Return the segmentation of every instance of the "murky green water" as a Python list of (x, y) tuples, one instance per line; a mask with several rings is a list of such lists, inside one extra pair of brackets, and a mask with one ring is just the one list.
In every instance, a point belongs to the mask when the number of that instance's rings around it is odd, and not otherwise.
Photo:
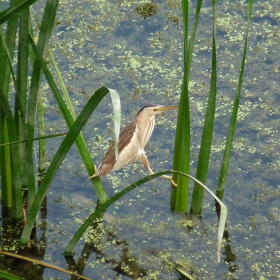
[[(185, 215), (171, 215), (169, 206), (170, 194), (170, 184), (165, 179), (159, 179), (132, 192), (108, 210), (104, 220), (77, 245), (72, 262), (79, 263), (77, 270), (85, 276), (95, 279), (130, 279), (144, 275), (144, 279), (180, 279), (164, 260), (184, 262), (185, 268), (198, 279), (280, 279), (280, 245), (279, 122), (280, 66), (279, 62), (280, 44), (279, 28), (280, 20), (280, 1), (255, 1), (238, 123), (227, 184), (223, 200), (229, 211), (227, 222), (228, 237), (222, 249), (222, 263), (216, 262), (217, 219), (212, 198), (206, 195), (201, 219), (194, 218), (191, 227), (181, 223)], [(172, 0), (154, 1), (152, 7), (143, 6), (147, 1), (124, 1), (85, 1), (78, 4), (74, 1), (60, 1), (60, 8), (57, 15), (58, 23), (53, 32), (52, 45), (59, 66), (78, 112), (92, 93), (102, 85), (118, 90), (122, 101), (123, 125), (132, 119), (140, 108), (147, 103), (178, 104), (182, 74), (182, 20), (180, 10), (180, 1)], [(95, 207), (96, 197), (75, 147), (69, 153), (56, 177), (48, 195), (45, 212), (39, 218), (34, 247), (28, 255), (67, 269), (67, 263), (62, 254), (72, 235)], [(240, 65), (248, 9), (239, 1), (222, 1), (218, 7), (218, 75), (217, 114), (209, 174), (207, 186), (215, 191)], [(195, 55), (192, 65), (191, 97), (192, 145), (192, 176), (195, 171), (209, 86), (211, 59), (211, 1), (204, 1), (195, 47)], [(172, 168), (172, 157), (176, 120), (176, 111), (157, 117), (157, 125), (152, 138), (146, 149), (152, 168), (156, 171)], [(113, 128), (110, 99), (106, 98), (83, 131), (95, 163), (99, 163), (113, 135)], [(144, 169), (139, 163), (107, 176), (103, 181), (110, 196), (146, 174)], [(46, 91), (46, 106), (49, 119), (48, 129), (55, 131), (66, 131), (63, 122), (53, 123), (58, 118), (50, 92)], [(45, 279), (67, 279), (65, 275), (46, 269), (37, 272)], [(62, 140), (48, 140), (50, 151), (48, 157), (52, 157), (55, 144)], [(2, 244), (12, 247), (11, 243), (2, 240)]]

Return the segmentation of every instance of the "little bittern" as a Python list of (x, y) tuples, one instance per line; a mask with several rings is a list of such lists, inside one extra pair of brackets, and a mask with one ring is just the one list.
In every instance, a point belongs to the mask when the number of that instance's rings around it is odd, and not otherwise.
[[(115, 159), (115, 154), (114, 143), (111, 143), (101, 163), (98, 167), (96, 173), (88, 178), (90, 179), (96, 177), (104, 176), (112, 171), (118, 170), (129, 164), (134, 162), (137, 160), (141, 162), (145, 167), (150, 175), (154, 174), (150, 166), (146, 155), (144, 149), (150, 138), (154, 129), (155, 125), (155, 115), (165, 111), (170, 110), (176, 109), (179, 107), (177, 106), (146, 105), (137, 114), (135, 119), (126, 126), (121, 132), (119, 137), (118, 148), (118, 160)], [(172, 181), (171, 177), (165, 176), (161, 176), (170, 180), (175, 187), (177, 185)]]

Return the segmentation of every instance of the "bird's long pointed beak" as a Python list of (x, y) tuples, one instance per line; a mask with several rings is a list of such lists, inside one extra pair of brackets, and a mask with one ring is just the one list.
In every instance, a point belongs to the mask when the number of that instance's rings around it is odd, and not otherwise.
[(175, 105), (171, 105), (173, 106), (163, 106), (155, 109), (156, 112), (161, 112), (169, 110), (173, 110), (179, 108), (179, 106)]

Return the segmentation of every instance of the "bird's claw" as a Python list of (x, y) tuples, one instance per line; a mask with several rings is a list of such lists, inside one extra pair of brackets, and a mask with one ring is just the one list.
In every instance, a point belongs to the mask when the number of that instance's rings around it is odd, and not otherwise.
[(169, 176), (168, 179), (170, 181), (174, 187), (177, 187), (177, 184), (173, 181), (172, 176)]
[(96, 173), (97, 168), (96, 167), (94, 164), (94, 171), (95, 173), (87, 178), (87, 180), (90, 180), (94, 178)]
[(162, 177), (169, 180), (175, 188), (176, 186), (177, 188), (177, 184), (173, 181), (172, 176), (168, 176), (164, 175)]

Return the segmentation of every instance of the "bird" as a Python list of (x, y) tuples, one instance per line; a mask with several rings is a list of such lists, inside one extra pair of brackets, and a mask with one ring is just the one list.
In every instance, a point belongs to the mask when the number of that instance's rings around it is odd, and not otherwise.
[[(121, 169), (127, 165), (138, 161), (144, 165), (150, 175), (154, 174), (150, 166), (149, 162), (145, 153), (144, 149), (150, 138), (154, 129), (155, 125), (155, 116), (158, 114), (168, 110), (173, 110), (178, 108), (180, 106), (172, 105), (168, 106), (149, 104), (141, 108), (134, 119), (122, 130), (119, 136), (118, 147), (118, 157), (116, 161), (115, 155), (115, 151), (114, 142), (112, 142), (104, 156), (101, 162), (96, 171), (89, 179), (100, 177), (104, 176), (111, 172)], [(174, 186), (177, 186), (171, 177), (163, 175), (163, 177), (171, 181)]]

